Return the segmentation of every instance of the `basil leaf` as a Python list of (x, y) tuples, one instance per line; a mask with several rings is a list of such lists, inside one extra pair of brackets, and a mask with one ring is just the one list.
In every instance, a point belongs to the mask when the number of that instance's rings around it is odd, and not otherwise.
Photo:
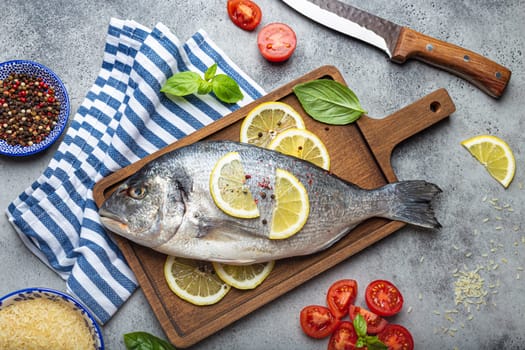
[(362, 348), (366, 346), (366, 344), (363, 338), (361, 337), (359, 337), (355, 345), (356, 348)]
[(146, 332), (134, 332), (132, 333), (124, 334), (124, 342), (127, 350), (176, 350), (170, 343)]
[(357, 314), (353, 321), (353, 325), (356, 332), (359, 338), (364, 337), (367, 335), (367, 324), (365, 319), (361, 314)]
[(212, 90), (212, 83), (204, 80), (202, 80), (197, 91), (198, 94), (209, 94)]
[(239, 86), (235, 80), (228, 76), (224, 74), (217, 74), (212, 80), (212, 90), (219, 100), (228, 103), (236, 103), (244, 97), (241, 91)]
[(217, 63), (215, 63), (207, 69), (204, 76), (204, 80), (209, 81), (215, 76), (217, 68)]
[(365, 341), (367, 349), (370, 350), (386, 350), (389, 348), (382, 342), (381, 342), (377, 336), (367, 336)]
[(193, 72), (189, 71), (180, 72), (170, 77), (163, 86), (160, 91), (169, 94), (177, 96), (183, 96), (197, 92), (201, 83), (202, 79), (198, 73)]
[(189, 71), (181, 72), (174, 75), (168, 79), (160, 91), (169, 94), (177, 96), (184, 96), (195, 93), (202, 94), (208, 94), (213, 91), (216, 97), (223, 102), (228, 103), (236, 103), (244, 97), (237, 82), (226, 74), (216, 74), (217, 68), (217, 64), (215, 63), (207, 69), (204, 75), (204, 79), (197, 73)]
[(357, 120), (365, 112), (361, 106), (357, 97), (352, 90), (340, 83), (329, 79), (319, 79), (297, 85), (292, 88), (294, 92), (305, 111), (314, 119), (327, 124), (342, 125), (351, 123)]

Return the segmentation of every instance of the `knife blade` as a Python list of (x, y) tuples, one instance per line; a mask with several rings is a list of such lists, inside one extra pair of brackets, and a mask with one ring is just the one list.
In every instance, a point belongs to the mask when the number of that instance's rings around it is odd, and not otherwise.
[(404, 26), (399, 25), (337, 0), (282, 0), (289, 6), (305, 16), (325, 26), (347, 35), (358, 39), (381, 49), (389, 56), (390, 60), (396, 63), (403, 63), (407, 60), (413, 58), (454, 74), (468, 81), (489, 95), (495, 98), (501, 97), (511, 77), (511, 71), (505, 67), (479, 54), (461, 47), (426, 35)]

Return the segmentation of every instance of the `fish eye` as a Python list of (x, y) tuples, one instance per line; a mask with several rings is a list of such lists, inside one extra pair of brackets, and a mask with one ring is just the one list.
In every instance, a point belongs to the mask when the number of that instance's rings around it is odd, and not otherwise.
[(137, 187), (133, 186), (129, 188), (127, 192), (129, 196), (135, 199), (142, 199), (146, 196), (147, 192), (146, 188), (142, 186)]

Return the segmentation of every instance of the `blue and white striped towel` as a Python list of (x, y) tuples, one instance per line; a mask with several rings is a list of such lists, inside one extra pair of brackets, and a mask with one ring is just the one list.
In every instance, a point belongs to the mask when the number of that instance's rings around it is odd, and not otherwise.
[[(95, 183), (112, 172), (126, 166), (216, 120), (261, 96), (265, 92), (220, 50), (201, 29), (184, 44), (162, 23), (151, 30), (133, 21), (111, 19), (106, 42), (102, 66), (98, 77), (71, 122), (63, 141), (44, 173), (25, 191), (9, 205), (6, 212), (10, 221), (28, 248), (66, 281), (67, 290), (78, 298), (91, 310), (101, 323), (107, 322), (138, 286), (135, 278), (115, 243), (108, 237), (100, 223), (92, 192)], [(240, 103), (232, 105), (222, 103), (211, 95), (194, 95), (183, 98), (170, 99), (158, 91), (166, 79), (176, 72), (189, 70), (202, 73), (214, 63), (218, 63), (218, 72), (227, 74), (238, 82), (245, 97)]]

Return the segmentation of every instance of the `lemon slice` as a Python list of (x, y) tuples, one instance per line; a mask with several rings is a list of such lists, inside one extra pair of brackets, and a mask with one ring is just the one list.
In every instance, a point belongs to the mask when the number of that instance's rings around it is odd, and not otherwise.
[(308, 194), (302, 183), (292, 174), (282, 169), (276, 169), (276, 174), (275, 189), (274, 193), (275, 197), (275, 206), (273, 211), (271, 227), (269, 235), (269, 239), (282, 239), (289, 238), (300, 230), (306, 222), (309, 214), (309, 203)]
[(196, 305), (210, 305), (218, 302), (226, 295), (231, 288), (228, 284), (222, 281), (215, 273), (211, 263), (200, 261), (168, 256), (165, 262), (164, 269), (165, 278), (170, 289), (178, 296), (182, 299)]
[(330, 156), (323, 142), (313, 133), (305, 129), (292, 128), (284, 131), (275, 137), (268, 147), (269, 149), (276, 150), (282, 153), (306, 160), (328, 171), (330, 167)]
[(246, 185), (246, 176), (243, 169), (240, 156), (237, 152), (229, 152), (218, 160), (211, 173), (210, 178), (210, 191), (215, 204), (222, 210), (229, 215), (240, 218), (254, 218), (260, 215), (255, 201), (249, 189)]
[(276, 135), (290, 128), (296, 128), (305, 129), (303, 118), (289, 105), (282, 102), (265, 102), (252, 109), (245, 118), (241, 126), (240, 137), (241, 142), (253, 144), (262, 147), (266, 147)]
[(515, 174), (515, 159), (512, 150), (506, 142), (497, 137), (489, 135), (479, 135), (460, 142), (479, 162), (483, 164), (492, 177), (493, 177), (506, 188), (509, 186)]
[(223, 281), (233, 287), (240, 289), (253, 289), (262, 283), (268, 276), (273, 269), (275, 263), (274, 261), (241, 266), (224, 264), (216, 262), (213, 262), (213, 266), (217, 274), (221, 279)]

